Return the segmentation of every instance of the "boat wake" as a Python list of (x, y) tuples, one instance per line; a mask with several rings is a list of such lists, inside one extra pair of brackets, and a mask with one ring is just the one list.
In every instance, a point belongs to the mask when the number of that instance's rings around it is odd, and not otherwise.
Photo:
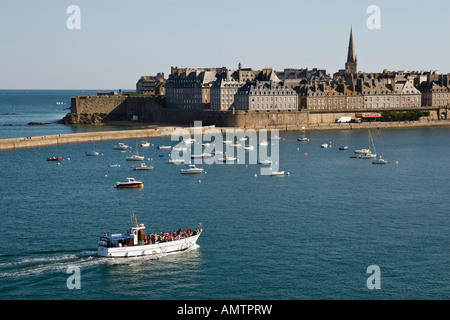
[(30, 253), (25, 256), (11, 255), (4, 255), (0, 256), (0, 279), (5, 278), (19, 278), (37, 276), (55, 273), (66, 273), (69, 267), (76, 266), (83, 270), (94, 268), (99, 265), (144, 263), (161, 259), (166, 257), (170, 260), (183, 258), (184, 254), (188, 259), (193, 252), (197, 252), (200, 246), (196, 244), (185, 251), (181, 251), (161, 254), (137, 257), (119, 258), (111, 259), (97, 256), (97, 251), (93, 249), (84, 249), (76, 251), (58, 251), (36, 252)]
[(69, 266), (77, 265), (75, 266), (86, 268), (98, 264), (95, 250), (89, 249), (73, 252), (54, 252), (37, 252), (31, 253), (25, 256), (13, 256), (9, 255), (0, 257), (0, 279), (5, 277), (12, 278), (40, 275), (43, 274), (57, 272), (65, 272)]

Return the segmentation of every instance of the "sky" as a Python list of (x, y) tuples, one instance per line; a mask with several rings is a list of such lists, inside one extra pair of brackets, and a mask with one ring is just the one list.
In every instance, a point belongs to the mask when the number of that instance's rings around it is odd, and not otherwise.
[[(288, 68), (321, 68), (332, 74), (343, 68), (346, 62), (350, 28), (352, 29), (359, 70), (366, 72), (381, 72), (385, 69), (410, 71), (433, 70), (443, 73), (450, 73), (450, 42), (447, 37), (450, 24), (450, 0), (392, 0), (388, 1), (344, 0), (303, 1), (297, 0), (123, 0), (0, 0), (0, 89), (91, 89), (134, 90), (139, 77), (163, 72), (168, 78), (171, 66), (195, 68), (206, 67), (225, 67), (235, 70), (240, 62), (244, 68), (260, 69), (268, 67), (278, 71)], [(66, 13), (70, 5), (79, 6), (79, 29), (68, 29), (67, 20), (73, 23), (73, 12)], [(379, 19), (367, 8), (375, 4), (379, 9)]]

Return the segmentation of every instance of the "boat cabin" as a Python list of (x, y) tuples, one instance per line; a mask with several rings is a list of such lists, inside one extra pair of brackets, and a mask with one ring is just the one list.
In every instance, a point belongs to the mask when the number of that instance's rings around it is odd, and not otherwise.
[(145, 227), (143, 223), (138, 226), (130, 228), (125, 235), (121, 234), (116, 234), (106, 235), (100, 238), (99, 245), (107, 248), (114, 247), (121, 247), (139, 245), (143, 244), (146, 238), (145, 231)]

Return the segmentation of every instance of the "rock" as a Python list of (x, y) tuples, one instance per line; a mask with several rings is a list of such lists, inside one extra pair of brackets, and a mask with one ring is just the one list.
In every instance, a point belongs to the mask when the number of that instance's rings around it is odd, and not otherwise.
[(30, 122), (26, 125), (45, 125), (45, 123), (37, 122)]

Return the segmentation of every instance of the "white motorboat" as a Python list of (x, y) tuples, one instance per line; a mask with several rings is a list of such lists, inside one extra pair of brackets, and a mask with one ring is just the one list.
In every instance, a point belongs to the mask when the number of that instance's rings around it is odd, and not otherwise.
[(245, 150), (249, 151), (254, 150), (254, 146), (247, 146), (243, 148), (245, 149), (243, 150)]
[(198, 168), (194, 165), (190, 164), (188, 169), (181, 169), (181, 173), (184, 174), (197, 174), (202, 173), (204, 169), (202, 168)]
[(96, 151), (92, 151), (90, 152), (86, 152), (86, 155), (89, 156), (98, 156), (99, 154), (100, 153)]
[(359, 154), (358, 157), (360, 159), (375, 159), (377, 155), (375, 154), (370, 153), (367, 153), (363, 154)]
[(139, 181), (134, 178), (127, 177), (127, 181), (123, 182), (117, 182), (116, 184), (116, 188), (142, 188), (143, 186), (143, 185), (142, 181)]
[(145, 158), (145, 156), (142, 156), (136, 154), (126, 157), (126, 160), (129, 161), (143, 161)]
[(325, 143), (321, 145), (321, 148), (326, 148), (329, 146), (327, 145), (329, 144)]
[(358, 149), (353, 151), (355, 152), (353, 153), (358, 154), (367, 154), (371, 152), (370, 149)]
[(141, 141), (140, 146), (143, 147), (150, 147), (150, 143), (146, 141)]
[(210, 153), (201, 153), (203, 154), (195, 155), (191, 155), (192, 160), (193, 159), (200, 158), (207, 158), (212, 157), (212, 154)]
[(187, 151), (187, 148), (185, 147), (174, 147), (172, 150), (176, 152), (182, 152)]
[(388, 162), (388, 161), (384, 159), (380, 156), (379, 157), (373, 160), (372, 159), (372, 164), (387, 164)]
[(196, 141), (195, 139), (187, 138), (188, 139), (184, 139), (182, 143), (186, 145), (189, 144), (191, 144)]
[(297, 139), (299, 140), (297, 141), (303, 141), (301, 142), (308, 141), (310, 140), (306, 137), (301, 137)]
[(223, 144), (230, 144), (233, 142), (230, 140), (225, 140), (224, 139)]
[(348, 150), (348, 146), (341, 146), (340, 145), (339, 150)]
[(238, 139), (241, 141), (245, 141), (249, 138), (245, 137), (242, 137)]
[(242, 147), (242, 145), (238, 143), (236, 144), (230, 144), (230, 146), (235, 147)]
[(98, 243), (97, 255), (101, 257), (115, 258), (136, 257), (140, 256), (164, 254), (180, 251), (184, 251), (194, 246), (202, 232), (201, 224), (197, 229), (193, 230), (191, 228), (184, 230), (180, 229), (172, 232), (162, 232), (146, 234), (145, 228), (145, 224), (138, 224), (134, 216), (135, 225), (129, 228), (126, 234), (104, 234), (100, 239)]
[(267, 146), (268, 144), (268, 142), (266, 141), (262, 141), (262, 143), (261, 141), (259, 145), (262, 146)]
[(109, 167), (120, 167), (120, 164), (109, 164)]
[(165, 146), (164, 145), (156, 147), (159, 149), (167, 149), (165, 150), (169, 149), (169, 150), (173, 147), (171, 146)]
[(267, 159), (266, 160), (262, 160), (258, 161), (258, 164), (267, 165), (273, 164), (272, 163), (272, 161)]
[(118, 150), (126, 150), (130, 147), (129, 146), (123, 143), (120, 143), (116, 144), (113, 148), (113, 149)]
[(136, 170), (151, 170), (155, 167), (151, 165), (150, 166), (144, 163), (142, 163), (138, 166), (133, 166), (133, 169)]
[(269, 175), (274, 176), (281, 176), (285, 174), (285, 171), (271, 171), (271, 174)]
[(170, 159), (169, 158), (168, 163), (172, 164), (176, 164), (177, 165), (182, 164), (184, 163), (184, 159)]
[(218, 158), (218, 161), (226, 162), (230, 162), (228, 163), (236, 161), (238, 159), (235, 157), (225, 156), (221, 158)]

